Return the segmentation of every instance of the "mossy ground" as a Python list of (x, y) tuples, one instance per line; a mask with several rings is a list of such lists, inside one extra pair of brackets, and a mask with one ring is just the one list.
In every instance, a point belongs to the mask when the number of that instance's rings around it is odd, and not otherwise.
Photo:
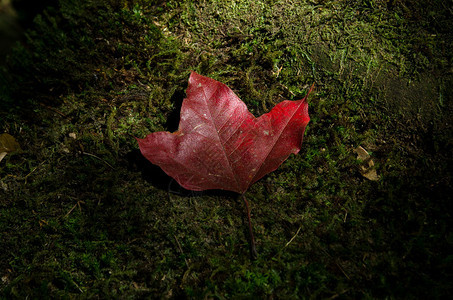
[[(62, 0), (36, 17), (23, 42), (14, 49), (0, 75), (1, 89), (0, 133), (7, 132), (18, 140), (23, 150), (0, 161), (0, 287), (4, 298), (143, 298), (347, 298), (444, 298), (453, 293), (451, 216), (452, 208), (452, 25), (451, 1), (258, 1), (123, 1), (103, 0), (77, 1)], [(181, 190), (175, 182), (141, 156), (133, 136), (143, 137), (149, 132), (177, 129), (180, 107), (191, 69), (225, 83), (233, 89), (256, 116), (266, 112), (280, 100), (302, 98), (312, 83), (317, 87), (310, 97), (310, 121), (301, 153), (290, 157), (280, 168), (252, 186), (246, 195), (252, 205), (252, 218), (259, 255), (257, 261), (250, 261), (243, 205), (235, 195), (218, 191), (195, 193)], [(380, 178), (371, 182), (360, 175), (360, 163), (352, 150), (361, 145), (370, 152)]]

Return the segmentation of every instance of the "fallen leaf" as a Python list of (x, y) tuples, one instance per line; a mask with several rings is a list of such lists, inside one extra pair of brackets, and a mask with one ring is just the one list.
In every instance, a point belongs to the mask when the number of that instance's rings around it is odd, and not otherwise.
[(379, 180), (379, 177), (375, 168), (374, 167), (374, 162), (369, 154), (363, 147), (360, 146), (353, 150), (357, 155), (357, 159), (363, 162), (360, 166), (360, 172), (362, 176), (370, 180), (375, 181)]
[(226, 85), (215, 80), (192, 72), (189, 79), (187, 95), (182, 104), (179, 128), (176, 132), (155, 132), (142, 139), (137, 139), (142, 154), (154, 164), (158, 165), (170, 176), (186, 189), (193, 190), (220, 189), (243, 193), (255, 182), (282, 164), (291, 153), (296, 154), (300, 151), (305, 129), (309, 121), (307, 97), (297, 101), (284, 101), (278, 104), (268, 113), (256, 118), (249, 112), (245, 104)]
[(16, 141), (14, 137), (7, 133), (2, 133), (4, 134), (0, 134), (0, 161), (9, 153), (15, 152), (20, 150), (20, 146), (18, 142)]

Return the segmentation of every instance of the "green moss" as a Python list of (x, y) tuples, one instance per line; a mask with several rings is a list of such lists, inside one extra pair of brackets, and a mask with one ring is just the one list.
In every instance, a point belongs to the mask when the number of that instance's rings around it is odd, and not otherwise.
[[(419, 4), (412, 1), (322, 1), (316, 5), (302, 1), (87, 1), (83, 3), (61, 0), (57, 7), (44, 11), (26, 33), (26, 41), (17, 47), (0, 73), (1, 89), (0, 131), (10, 133), (20, 142), (23, 153), (6, 156), (0, 163), (0, 238), (3, 250), (0, 255), (1, 296), (7, 298), (97, 298), (318, 298), (441, 298), (451, 294), (451, 231), (449, 225), (452, 198), (451, 145), (451, 19), (441, 0), (431, 0)], [(142, 137), (150, 132), (176, 129), (185, 88), (191, 69), (226, 83), (240, 96), (256, 116), (266, 112), (283, 99), (301, 99), (315, 82), (315, 91), (309, 96), (311, 118), (300, 154), (290, 157), (280, 168), (252, 186), (246, 195), (252, 205), (252, 218), (260, 257), (255, 261), (250, 260), (243, 205), (235, 195), (218, 191), (195, 193), (183, 191), (158, 168), (151, 165), (139, 153), (133, 136)], [(353, 149), (360, 145), (369, 151), (380, 178), (376, 183), (363, 178)]]

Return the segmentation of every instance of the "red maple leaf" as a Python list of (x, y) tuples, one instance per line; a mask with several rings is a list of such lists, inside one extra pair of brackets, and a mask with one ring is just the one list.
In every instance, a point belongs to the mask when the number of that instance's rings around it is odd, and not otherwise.
[(307, 97), (297, 101), (284, 101), (275, 106), (270, 112), (256, 118), (249, 112), (245, 104), (226, 85), (215, 80), (192, 72), (189, 79), (187, 95), (182, 104), (179, 128), (177, 132), (155, 132), (142, 139), (137, 139), (142, 154), (151, 162), (161, 167), (168, 175), (172, 177), (184, 188), (197, 191), (211, 189), (229, 190), (243, 194), (252, 184), (268, 173), (273, 171), (285, 161), (291, 153), (297, 154), (301, 146), (306, 125), (309, 121)]
[(270, 112), (256, 118), (248, 111), (246, 106), (226, 85), (207, 77), (192, 72), (188, 82), (187, 97), (182, 104), (179, 128), (177, 132), (158, 132), (150, 134), (145, 139), (137, 139), (142, 153), (152, 163), (160, 166), (168, 175), (172, 177), (183, 187), (190, 190), (222, 189), (240, 193), (246, 205), (252, 258), (257, 256), (251, 222), (249, 205), (244, 195), (249, 186), (270, 172), (275, 170), (292, 153), (297, 154), (301, 146), (306, 125), (309, 121), (307, 97), (311, 90), (304, 99), (296, 101), (284, 101), (275, 106)]

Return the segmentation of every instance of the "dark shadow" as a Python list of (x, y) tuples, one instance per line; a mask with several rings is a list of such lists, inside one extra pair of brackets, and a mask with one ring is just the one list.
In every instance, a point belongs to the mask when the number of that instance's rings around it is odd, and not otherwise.
[(18, 15), (18, 20), (22, 27), (26, 28), (30, 27), (33, 23), (33, 19), (47, 7), (59, 5), (57, 0), (43, 0), (39, 1), (33, 0), (12, 0), (12, 4)]
[(24, 40), (24, 31), (29, 28), (32, 27), (34, 18), (39, 14), (47, 7), (57, 5), (58, 1), (56, 0), (45, 0), (41, 1), (29, 0), (12, 0), (11, 2), (0, 4), (0, 64), (2, 64), (6, 61), (6, 57), (17, 42)]
[(129, 164), (128, 169), (132, 171), (137, 170), (141, 172), (143, 179), (150, 183), (157, 188), (163, 190), (167, 190), (169, 185), (172, 178), (167, 175), (161, 168), (155, 165), (150, 162), (141, 154), (140, 150), (137, 149), (130, 152), (125, 156)]
[(167, 131), (172, 132), (177, 131), (179, 126), (180, 117), (180, 113), (183, 101), (185, 97), (186, 97), (184, 88), (180, 87), (173, 94), (170, 100), (174, 105), (174, 108), (172, 112), (168, 114), (167, 120), (165, 126), (166, 124)]
[(202, 196), (223, 197), (231, 198), (233, 199), (238, 197), (238, 193), (233, 192), (224, 190), (216, 189), (212, 190), (196, 191), (188, 190), (183, 187), (175, 180), (170, 177), (171, 181), (169, 183), (167, 191), (172, 194), (173, 194), (185, 197), (198, 197)]

